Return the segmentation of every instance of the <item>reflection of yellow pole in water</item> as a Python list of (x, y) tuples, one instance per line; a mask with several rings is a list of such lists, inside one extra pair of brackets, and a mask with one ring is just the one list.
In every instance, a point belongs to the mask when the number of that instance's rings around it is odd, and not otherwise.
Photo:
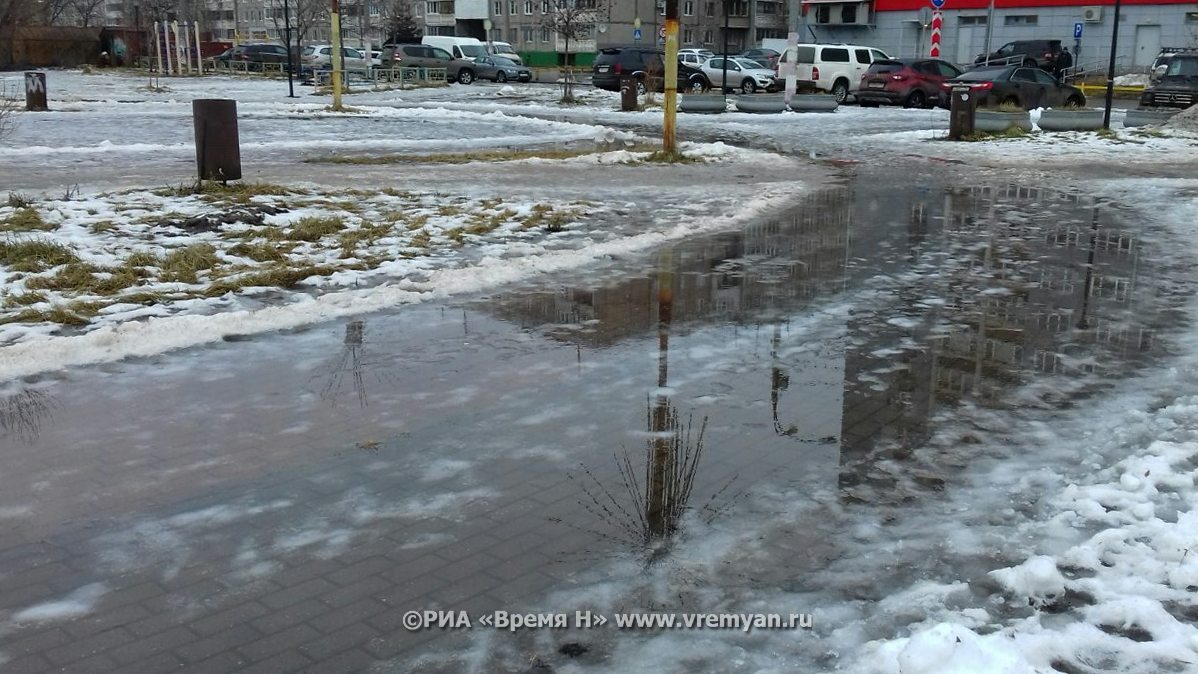
[(658, 336), (659, 352), (657, 385), (659, 390), (655, 392), (654, 403), (650, 413), (650, 442), (653, 449), (649, 467), (646, 512), (650, 538), (659, 538), (667, 535), (672, 528), (670, 520), (671, 496), (676, 459), (672, 451), (672, 438), (666, 434), (670, 429), (669, 399), (664, 390), (667, 384), (669, 333), (672, 316), (672, 253), (667, 250), (660, 254), (657, 280), (658, 302)]

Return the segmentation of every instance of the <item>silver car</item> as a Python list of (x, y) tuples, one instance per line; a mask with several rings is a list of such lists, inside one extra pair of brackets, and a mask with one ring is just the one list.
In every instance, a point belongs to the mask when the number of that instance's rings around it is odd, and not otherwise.
[(480, 79), (487, 79), (502, 83), (507, 81), (530, 82), (532, 77), (529, 69), (508, 59), (497, 56), (477, 56), (474, 61), (475, 76)]
[[(717, 56), (707, 60), (699, 66), (705, 75), (714, 87), (719, 87), (722, 81), (724, 89), (735, 89), (747, 94), (753, 93), (760, 90), (770, 91), (776, 88), (776, 77), (774, 72), (749, 59), (733, 57), (728, 58)], [(725, 60), (727, 63), (727, 79), (723, 80)]]

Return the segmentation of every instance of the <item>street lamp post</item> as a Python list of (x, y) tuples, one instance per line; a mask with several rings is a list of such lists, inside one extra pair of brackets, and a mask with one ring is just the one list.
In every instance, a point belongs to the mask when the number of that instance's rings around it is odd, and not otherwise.
[(284, 32), (284, 36), (286, 44), (289, 97), (295, 98), (293, 79), (293, 73), (294, 69), (292, 47), (293, 43), (290, 23), (289, 6), (289, 0), (283, 0), (284, 19), (285, 21)]
[(1110, 119), (1113, 100), (1113, 93), (1118, 41), (1118, 33), (1120, 21), (1121, 0), (1115, 0), (1114, 11), (1114, 24), (1112, 33), (1105, 100), (1103, 123), (1104, 129), (1110, 129)]

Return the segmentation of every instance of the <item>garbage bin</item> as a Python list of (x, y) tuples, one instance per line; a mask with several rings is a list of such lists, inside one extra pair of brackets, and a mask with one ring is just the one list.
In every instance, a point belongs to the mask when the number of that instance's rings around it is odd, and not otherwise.
[(220, 99), (195, 99), (193, 103), (193, 119), (195, 138), (197, 166), (200, 179), (225, 181), (242, 179), (242, 170), (240, 160), (236, 104), (236, 100)]
[(960, 140), (965, 137), (970, 136), (974, 133), (975, 125), (975, 113), (978, 99), (972, 94), (969, 86), (953, 86), (950, 91), (950, 128), (949, 135), (951, 140)]
[(637, 108), (638, 100), (636, 83), (632, 78), (626, 77), (621, 80), (621, 111), (635, 111)]

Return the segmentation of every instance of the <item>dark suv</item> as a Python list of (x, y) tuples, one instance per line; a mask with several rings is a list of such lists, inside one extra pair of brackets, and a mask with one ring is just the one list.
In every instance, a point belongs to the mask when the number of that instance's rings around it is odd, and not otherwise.
[[(287, 64), (287, 51), (282, 45), (268, 44), (242, 44), (229, 49), (215, 58), (216, 61), (228, 63), (234, 61), (248, 63), (247, 68), (251, 70), (262, 70), (265, 63)], [(292, 63), (299, 63), (297, 59)]]
[[(664, 51), (649, 47), (612, 47), (601, 49), (596, 56), (592, 69), (592, 84), (597, 88), (613, 91), (620, 91), (622, 79), (628, 78), (635, 82), (638, 93), (643, 93), (651, 86), (660, 93), (664, 88)], [(680, 62), (678, 66), (677, 90), (686, 92), (707, 91), (712, 86), (701, 70)]]
[(1140, 103), (1142, 107), (1162, 107), (1187, 108), (1198, 102), (1198, 54), (1177, 54), (1172, 57), (1160, 79), (1141, 95)]
[(1072, 65), (1072, 56), (1062, 46), (1061, 40), (1020, 40), (1007, 43), (988, 56), (984, 54), (975, 57), (975, 64), (1006, 65), (1021, 65), (1027, 67), (1036, 67), (1051, 73), (1059, 75), (1064, 69)]
[(417, 67), (426, 68), (445, 68), (448, 81), (469, 85), (476, 79), (473, 61), (462, 59), (456, 59), (443, 49), (426, 44), (386, 44), (380, 55), (381, 68)]

